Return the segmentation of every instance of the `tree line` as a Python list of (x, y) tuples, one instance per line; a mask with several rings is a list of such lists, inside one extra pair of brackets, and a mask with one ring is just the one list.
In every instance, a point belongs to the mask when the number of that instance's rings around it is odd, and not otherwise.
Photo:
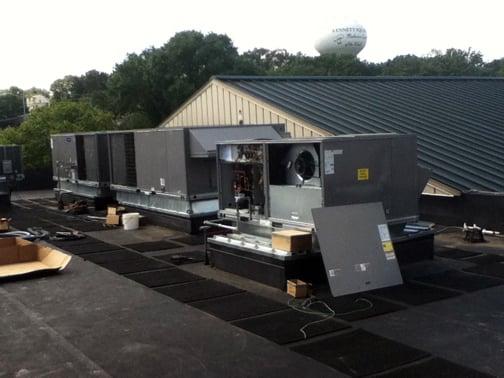
[[(226, 35), (211, 33), (205, 34), (195, 31), (185, 31), (176, 34), (164, 46), (147, 48), (143, 52), (128, 54), (123, 62), (116, 64), (111, 74), (92, 70), (80, 76), (68, 75), (54, 81), (50, 87), (52, 95), (51, 106), (36, 110), (17, 129), (7, 129), (0, 132), (0, 143), (17, 143), (25, 145), (26, 155), (25, 162), (31, 167), (41, 167), (50, 163), (48, 133), (85, 130), (124, 129), (155, 127), (214, 75), (221, 74), (235, 75), (374, 76), (384, 75), (401, 76), (504, 76), (504, 58), (485, 63), (480, 52), (472, 50), (449, 49), (444, 52), (434, 51), (427, 56), (401, 55), (382, 63), (367, 62), (356, 57), (328, 55), (313, 57), (299, 53), (293, 54), (283, 49), (273, 50), (258, 48), (240, 54), (230, 38)], [(0, 122), (21, 113), (22, 101), (19, 88), (12, 87), (5, 95), (0, 94)], [(48, 93), (33, 87), (32, 93)]]
[(258, 48), (239, 54), (229, 36), (211, 33), (205, 35), (195, 31), (185, 31), (177, 34), (164, 45), (158, 48), (149, 48), (138, 54), (129, 54), (123, 62), (117, 64), (110, 76), (103, 72), (91, 71), (81, 76), (67, 76), (54, 82), (51, 87), (55, 100), (85, 100), (95, 106), (111, 112), (125, 123), (134, 114), (137, 122), (144, 122), (152, 126), (158, 124), (199, 88), (205, 84), (212, 75), (221, 74), (239, 75), (370, 76), (388, 75), (399, 76), (504, 76), (504, 59), (484, 63), (482, 53), (471, 50), (448, 49), (444, 52), (434, 51), (427, 56), (401, 55), (382, 63), (374, 63), (361, 60), (357, 57), (328, 55), (312, 57), (300, 53), (294, 54), (282, 49), (272, 50)]

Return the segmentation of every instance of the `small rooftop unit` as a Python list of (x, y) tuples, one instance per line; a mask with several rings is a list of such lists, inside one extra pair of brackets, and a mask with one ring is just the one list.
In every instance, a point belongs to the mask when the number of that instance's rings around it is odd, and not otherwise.
[(51, 136), (52, 161), (53, 165), (53, 180), (57, 182), (56, 192), (60, 194), (68, 193), (77, 196), (95, 199), (110, 198), (111, 194), (109, 185), (110, 181), (107, 135), (107, 132), (91, 132), (89, 133), (77, 133), (55, 134)]
[(21, 146), (15, 145), (0, 145), (0, 202), (6, 204), (10, 203), (10, 196), (12, 191), (18, 182), (24, 179), (22, 164), (22, 150)]

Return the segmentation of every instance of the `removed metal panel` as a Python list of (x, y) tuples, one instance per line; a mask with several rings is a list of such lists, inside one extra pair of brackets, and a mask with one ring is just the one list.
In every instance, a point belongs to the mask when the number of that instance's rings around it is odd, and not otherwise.
[(402, 284), (402, 278), (394, 251), (382, 205), (380, 202), (369, 203), (312, 209), (316, 231), (331, 292), (333, 296), (338, 296), (370, 290), (378, 288)]
[(225, 140), (230, 140), (266, 139), (275, 140), (281, 139), (284, 135), (284, 125), (278, 124), (265, 127), (269, 125), (254, 125), (222, 127), (206, 127), (189, 129), (190, 141), (190, 157), (206, 157), (215, 156), (216, 146), (217, 142), (221, 142)]

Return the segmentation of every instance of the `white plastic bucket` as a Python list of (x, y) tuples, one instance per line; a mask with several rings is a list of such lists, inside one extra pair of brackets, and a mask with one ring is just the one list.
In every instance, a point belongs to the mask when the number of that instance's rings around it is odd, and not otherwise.
[(124, 213), (122, 216), (122, 221), (124, 230), (135, 230), (139, 228), (139, 218), (140, 214), (138, 213)]

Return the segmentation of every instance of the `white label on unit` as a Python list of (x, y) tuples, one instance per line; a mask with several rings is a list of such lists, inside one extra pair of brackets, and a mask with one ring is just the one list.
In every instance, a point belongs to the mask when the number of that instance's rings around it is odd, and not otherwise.
[(388, 241), (392, 240), (391, 239), (389, 231), (387, 224), (381, 224), (377, 225), (380, 237), (380, 240), (383, 242)]
[(160, 178), (160, 185), (161, 187), (165, 187), (165, 179), (164, 178)]
[(327, 175), (333, 174), (335, 173), (334, 166), (334, 162), (335, 158), (337, 155), (341, 155), (343, 154), (343, 150), (339, 149), (337, 150), (325, 150), (324, 153), (324, 173)]
[(53, 149), (54, 147), (54, 142), (52, 138), (50, 138), (50, 149)]
[(370, 263), (368, 262), (364, 263), (355, 264), (354, 267), (357, 272), (363, 272), (367, 271), (370, 265)]
[(396, 259), (395, 253), (392, 251), (393, 252), (389, 252), (385, 254), (386, 258), (386, 260), (392, 260)]

